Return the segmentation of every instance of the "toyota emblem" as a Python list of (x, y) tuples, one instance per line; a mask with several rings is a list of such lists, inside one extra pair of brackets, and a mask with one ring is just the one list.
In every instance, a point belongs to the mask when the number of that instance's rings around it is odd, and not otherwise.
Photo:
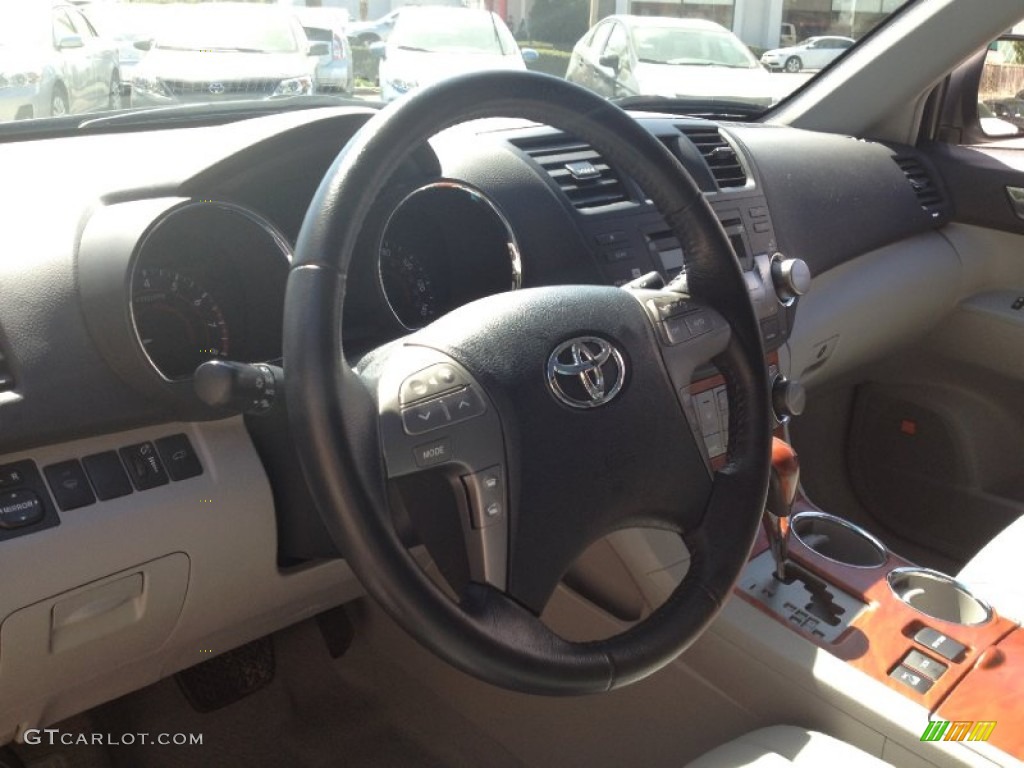
[(559, 401), (571, 407), (585, 409), (605, 405), (619, 393), (624, 382), (626, 370), (623, 357), (619, 350), (606, 340), (593, 336), (570, 339), (556, 347), (549, 357), (547, 365), (547, 379), (550, 390)]
[(211, 82), (208, 87), (208, 91), (212, 94), (218, 95), (225, 93), (225, 85), (221, 82)]

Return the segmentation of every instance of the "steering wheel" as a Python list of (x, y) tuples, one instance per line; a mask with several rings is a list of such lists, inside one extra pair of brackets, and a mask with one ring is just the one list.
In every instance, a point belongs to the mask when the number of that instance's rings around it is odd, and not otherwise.
[[(641, 679), (673, 660), (706, 628), (727, 597), (752, 547), (767, 492), (771, 438), (767, 374), (759, 328), (737, 258), (713, 211), (688, 173), (655, 137), (616, 106), (562, 79), (522, 72), (472, 74), (428, 87), (378, 112), (347, 144), (323, 180), (302, 225), (287, 285), (284, 326), (286, 401), (304, 473), (327, 529), (369, 594), (414, 638), (459, 669), (507, 689), (544, 694), (578, 694), (611, 690)], [(344, 352), (342, 322), (346, 283), (360, 230), (389, 179), (414, 150), (437, 132), (474, 118), (523, 117), (558, 128), (592, 144), (619, 172), (636, 180), (660, 211), (685, 250), (688, 293), (576, 285), (526, 289), (479, 299), (351, 364)], [(619, 635), (596, 642), (568, 642), (548, 629), (538, 617), (562, 576), (588, 545), (613, 531), (638, 525), (680, 533), (692, 556), (689, 571), (668, 599), (647, 617)], [(453, 488), (451, 515), (459, 515), (472, 577), (456, 602), (427, 576), (400, 540), (390, 514), (388, 482), (422, 473), (441, 475)], [(685, 390), (696, 368), (712, 361), (724, 375), (730, 405), (727, 465), (713, 474), (699, 442), (701, 431)]]

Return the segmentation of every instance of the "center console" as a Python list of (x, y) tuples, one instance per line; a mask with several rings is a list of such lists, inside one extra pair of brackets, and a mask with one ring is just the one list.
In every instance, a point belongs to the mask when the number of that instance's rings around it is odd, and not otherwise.
[(815, 509), (806, 499), (796, 498), (790, 520), (787, 579), (777, 579), (767, 536), (762, 533), (735, 590), (738, 596), (824, 650), (927, 709), (935, 726), (922, 735), (922, 740), (985, 741), (1011, 755), (1024, 758), (1024, 714), (1019, 705), (1024, 669), (1024, 632), (951, 576), (917, 566), (889, 551), (875, 537), (850, 522)]

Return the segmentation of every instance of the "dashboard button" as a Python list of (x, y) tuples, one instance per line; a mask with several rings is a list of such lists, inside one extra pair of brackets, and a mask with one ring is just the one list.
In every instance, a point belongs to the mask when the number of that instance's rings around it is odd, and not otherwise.
[(132, 486), (119, 457), (113, 450), (88, 456), (82, 460), (86, 471), (99, 499), (104, 500), (113, 499), (133, 493)]
[(480, 397), (473, 388), (467, 388), (458, 392), (446, 396), (441, 400), (450, 415), (451, 421), (456, 422), (476, 417), (484, 413), (485, 407)]
[(698, 336), (711, 331), (714, 327), (714, 321), (711, 315), (705, 312), (696, 312), (683, 317), (692, 336)]
[(403, 426), (407, 434), (412, 435), (421, 434), (446, 425), (451, 422), (451, 415), (442, 398), (408, 407), (402, 409), (402, 416)]
[(418, 446), (414, 450), (414, 458), (418, 467), (427, 467), (436, 465), (451, 461), (453, 457), (451, 438), (442, 438), (432, 442)]
[(943, 674), (948, 670), (948, 666), (916, 650), (912, 650), (907, 655), (902, 662), (904, 666), (934, 681), (938, 681)]
[(141, 491), (150, 489), (170, 483), (168, 477), (159, 459), (152, 443), (145, 442), (120, 449), (120, 453), (135, 488)]
[(606, 262), (613, 263), (630, 260), (632, 257), (631, 251), (627, 248), (619, 248), (604, 252), (604, 258)]
[(21, 486), (25, 484), (29, 475), (35, 473), (35, 468), (31, 461), (27, 460), (0, 466), (0, 488), (8, 488)]
[(453, 366), (445, 364), (437, 364), (416, 373), (405, 379), (400, 388), (400, 404), (405, 405), (451, 391), (468, 383), (462, 373)]
[(959, 662), (965, 654), (966, 649), (964, 645), (930, 627), (923, 627), (914, 636), (914, 640), (946, 659), (953, 662)]
[(179, 481), (198, 476), (203, 474), (203, 468), (187, 436), (183, 433), (173, 435), (156, 440), (156, 448), (172, 480)]
[(889, 677), (909, 687), (918, 693), (923, 695), (928, 692), (933, 685), (931, 680), (900, 664), (890, 673)]
[(78, 460), (70, 460), (46, 467), (44, 471), (54, 497), (61, 510), (65, 511), (89, 505), (95, 503), (96, 498), (83, 469)]
[(715, 395), (713, 390), (707, 390), (698, 394), (694, 398), (698, 417), (702, 433), (705, 437), (719, 433), (721, 430), (721, 426), (719, 414), (717, 407)]
[(626, 242), (628, 239), (628, 234), (624, 231), (614, 231), (610, 232), (600, 233), (593, 237), (598, 245), (611, 245)]
[(663, 324), (666, 336), (670, 344), (679, 344), (692, 338), (692, 334), (683, 316), (667, 318)]
[(503, 476), (503, 470), (501, 465), (495, 465), (482, 471), (462, 478), (469, 495), (471, 504), (471, 523), (473, 528), (478, 529), (485, 528), (498, 522), (505, 516), (505, 506)]
[(43, 519), (45, 512), (44, 507), (37, 495), (31, 491), (26, 489), (5, 492), (0, 495), (0, 528), (7, 529), (18, 528), (34, 524)]

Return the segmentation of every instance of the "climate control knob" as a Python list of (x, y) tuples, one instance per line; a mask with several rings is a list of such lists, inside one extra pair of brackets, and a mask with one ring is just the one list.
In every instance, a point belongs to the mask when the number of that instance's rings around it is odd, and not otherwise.
[(772, 403), (776, 419), (780, 424), (784, 424), (791, 418), (802, 414), (806, 404), (806, 391), (803, 385), (797, 380), (790, 380), (784, 376), (778, 374), (772, 383)]
[(776, 253), (773, 257), (771, 265), (771, 274), (774, 287), (779, 300), (785, 305), (790, 304), (810, 289), (811, 283), (811, 275), (809, 267), (804, 260), (797, 258), (790, 259), (785, 257), (780, 253)]

